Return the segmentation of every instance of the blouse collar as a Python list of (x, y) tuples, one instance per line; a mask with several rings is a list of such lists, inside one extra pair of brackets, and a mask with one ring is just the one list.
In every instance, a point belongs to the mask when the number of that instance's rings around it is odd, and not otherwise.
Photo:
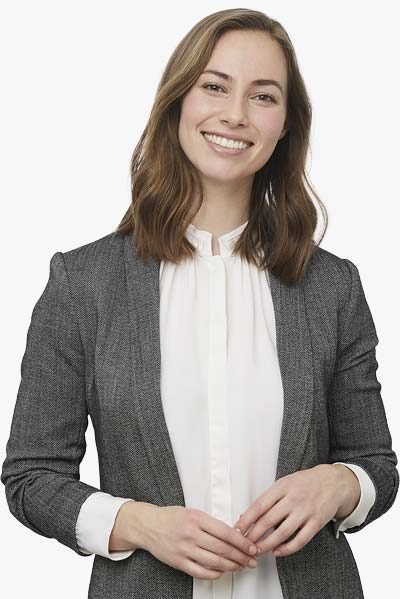
[[(212, 233), (208, 231), (197, 228), (194, 224), (189, 224), (186, 231), (185, 235), (197, 250), (198, 255), (205, 257), (213, 256), (212, 251)], [(231, 256), (237, 239), (245, 228), (248, 222), (248, 220), (236, 228), (226, 233), (218, 238), (220, 251), (220, 255), (226, 257)]]

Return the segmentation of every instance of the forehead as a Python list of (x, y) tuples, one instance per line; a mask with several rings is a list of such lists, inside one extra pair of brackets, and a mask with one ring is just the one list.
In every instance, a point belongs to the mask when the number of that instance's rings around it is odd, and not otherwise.
[(272, 39), (268, 32), (256, 31), (239, 31), (235, 30), (224, 33), (216, 43), (206, 69), (211, 68), (231, 75), (234, 80), (242, 80), (251, 81), (257, 79), (275, 79), (280, 82), (285, 92), (287, 87), (287, 71), (285, 55), (279, 43)]

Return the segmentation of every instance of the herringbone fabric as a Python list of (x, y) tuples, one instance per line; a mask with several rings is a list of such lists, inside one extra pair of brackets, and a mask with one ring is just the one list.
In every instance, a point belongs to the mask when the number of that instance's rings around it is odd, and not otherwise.
[[(21, 379), (1, 476), (10, 510), (21, 523), (40, 535), (54, 538), (84, 557), (76, 543), (75, 525), (81, 505), (90, 494), (98, 490), (163, 506), (186, 505), (162, 408), (160, 393), (159, 262), (152, 260), (145, 264), (137, 258), (132, 238), (114, 233), (68, 252), (56, 252), (51, 260), (49, 282), (34, 307), (21, 368)], [(376, 375), (377, 363), (375, 353), (378, 338), (356, 265), (318, 247), (302, 283), (287, 285), (269, 273), (276, 320), (277, 346), (284, 391), (284, 414), (276, 478), (320, 463), (351, 462), (364, 468), (376, 485), (376, 501), (363, 525), (346, 530), (353, 534), (384, 514), (393, 505), (399, 486), (399, 472)], [(357, 566), (344, 533), (336, 540), (334, 523), (330, 521), (300, 552), (276, 559), (284, 599), (363, 599), (363, 593)], [(140, 548), (128, 558), (117, 562), (95, 555), (88, 599), (191, 599), (193, 578), (165, 564)], [(86, 450), (85, 435), (89, 416), (93, 422), (99, 459), (100, 490), (79, 480), (79, 465)]]

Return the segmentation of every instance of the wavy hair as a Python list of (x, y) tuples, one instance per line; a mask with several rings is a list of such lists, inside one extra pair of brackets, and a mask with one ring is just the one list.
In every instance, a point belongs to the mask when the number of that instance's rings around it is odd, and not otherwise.
[[(185, 236), (186, 229), (203, 202), (203, 191), (199, 174), (184, 152), (179, 142), (178, 133), (182, 99), (198, 79), (209, 61), (215, 45), (224, 32), (235, 30), (251, 30), (264, 31), (280, 44), (286, 58), (288, 87), (287, 95), (286, 134), (279, 140), (267, 163), (255, 173), (251, 191), (248, 223), (236, 242), (233, 253), (253, 263), (259, 268), (267, 269), (285, 283), (301, 281), (308, 263), (325, 234), (329, 217), (324, 205), (313, 188), (306, 174), (306, 160), (309, 147), (312, 116), (311, 105), (290, 38), (280, 23), (259, 11), (243, 8), (235, 8), (214, 13), (200, 20), (180, 42), (169, 59), (160, 81), (148, 122), (133, 153), (130, 166), (131, 180), (131, 204), (115, 232), (122, 235), (131, 234), (139, 258), (146, 262), (148, 258), (177, 262), (195, 256), (196, 249)], [(313, 238), (318, 221), (317, 211), (309, 191), (316, 199), (323, 213), (324, 229), (317, 244)]]

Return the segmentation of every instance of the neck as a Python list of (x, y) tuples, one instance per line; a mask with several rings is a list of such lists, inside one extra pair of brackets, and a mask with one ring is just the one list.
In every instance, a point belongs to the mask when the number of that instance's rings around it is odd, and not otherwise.
[(247, 181), (239, 185), (236, 183), (220, 185), (214, 181), (203, 184), (203, 202), (195, 216), (191, 221), (193, 225), (200, 229), (209, 231), (217, 238), (235, 229), (248, 220), (249, 214), (249, 209), (251, 185), (252, 181)]

